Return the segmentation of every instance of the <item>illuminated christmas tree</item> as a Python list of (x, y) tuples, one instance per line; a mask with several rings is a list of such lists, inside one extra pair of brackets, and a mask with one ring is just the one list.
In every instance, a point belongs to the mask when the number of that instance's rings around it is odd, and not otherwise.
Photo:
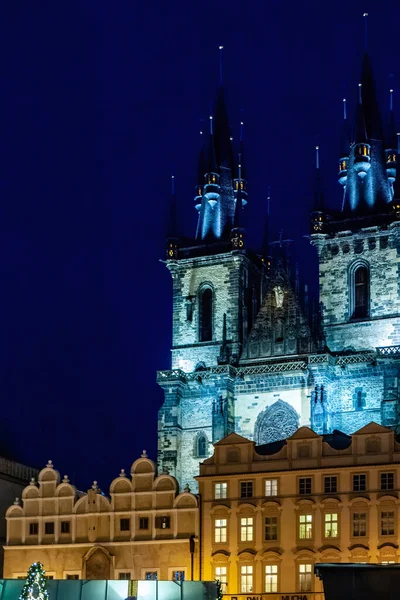
[(49, 600), (49, 595), (46, 589), (46, 583), (45, 572), (43, 566), (40, 562), (36, 562), (31, 565), (28, 572), (26, 581), (20, 595), (19, 600)]

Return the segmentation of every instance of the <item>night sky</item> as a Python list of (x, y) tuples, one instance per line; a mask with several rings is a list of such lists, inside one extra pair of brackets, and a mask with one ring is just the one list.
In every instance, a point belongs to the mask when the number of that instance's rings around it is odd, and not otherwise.
[(183, 233), (194, 234), (196, 222), (193, 193), (196, 181), (201, 119), (207, 119), (216, 96), (219, 76), (218, 45), (224, 45), (224, 83), (233, 136), (237, 138), (240, 119), (244, 121), (249, 193), (248, 244), (260, 246), (268, 184), (271, 188), (272, 231), (294, 239), (304, 274), (315, 288), (315, 258), (306, 238), (313, 195), (315, 141), (319, 141), (324, 182), (328, 205), (340, 207), (340, 187), (336, 182), (343, 95), (347, 97), (350, 117), (353, 113), (364, 45), (363, 12), (369, 12), (368, 48), (371, 55), (383, 114), (388, 110), (389, 87), (395, 88), (395, 106), (400, 117), (400, 3), (248, 0), (161, 1), (83, 0), (76, 2), (5, 0), (0, 6), (1, 81), (0, 172), (0, 346), (1, 454), (34, 466), (43, 466), (49, 458), (83, 490), (96, 479), (105, 491), (122, 466), (127, 470), (144, 447), (156, 458), (157, 411), (163, 399), (156, 383), (156, 370), (169, 368), (171, 337), (171, 280), (163, 259), (171, 176), (174, 172)]

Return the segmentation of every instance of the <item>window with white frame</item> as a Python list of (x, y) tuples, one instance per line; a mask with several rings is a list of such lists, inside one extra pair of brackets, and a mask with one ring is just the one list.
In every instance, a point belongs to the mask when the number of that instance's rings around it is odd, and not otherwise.
[(215, 499), (222, 499), (227, 497), (227, 483), (225, 482), (219, 482), (214, 484), (214, 495)]
[(119, 572), (118, 577), (119, 580), (130, 580), (131, 578), (131, 573), (129, 572), (121, 572), (123, 571)]
[(268, 516), (266, 517), (265, 518), (265, 541), (274, 541), (278, 539), (278, 517), (276, 516)]
[(241, 541), (252, 541), (253, 539), (253, 517), (241, 517), (240, 521), (241, 529), (240, 537)]
[(365, 537), (367, 530), (367, 516), (366, 512), (354, 512), (352, 516), (352, 537)]
[(81, 572), (79, 571), (65, 571), (63, 575), (64, 575), (64, 579), (71, 580), (79, 580), (81, 575)]
[(251, 593), (253, 590), (253, 565), (240, 565), (240, 590), (242, 594)]
[(278, 591), (278, 565), (265, 565), (265, 593), (273, 593)]
[(227, 519), (215, 519), (214, 527), (215, 535), (215, 542), (218, 543), (225, 543), (227, 540)]
[(338, 513), (325, 513), (324, 518), (324, 534), (325, 538), (338, 538)]
[(312, 514), (303, 514), (299, 516), (299, 539), (312, 539), (313, 535), (313, 519)]
[(277, 496), (278, 494), (278, 480), (276, 479), (267, 479), (265, 482), (265, 496)]
[(141, 579), (144, 580), (150, 581), (154, 581), (158, 580), (159, 576), (159, 570), (154, 568), (146, 568), (141, 570)]
[(185, 571), (183, 570), (173, 570), (172, 573), (172, 580), (177, 582), (181, 582), (185, 581)]
[(227, 567), (225, 566), (215, 566), (214, 571), (214, 579), (219, 581), (221, 585), (222, 589), (223, 592), (226, 593), (227, 581)]
[(299, 564), (298, 567), (299, 591), (300, 592), (312, 592), (312, 564)]

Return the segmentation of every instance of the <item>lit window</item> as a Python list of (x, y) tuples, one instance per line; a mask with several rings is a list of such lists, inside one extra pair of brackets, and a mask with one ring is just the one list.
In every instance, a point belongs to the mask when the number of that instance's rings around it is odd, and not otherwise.
[(361, 492), (366, 491), (366, 475), (364, 474), (355, 474), (357, 475), (353, 475), (353, 491), (356, 492)]
[(300, 495), (304, 495), (311, 494), (312, 490), (312, 480), (309, 476), (305, 478), (299, 478), (299, 493)]
[(278, 538), (278, 517), (274, 516), (268, 516), (270, 517), (265, 517), (265, 541), (270, 541), (277, 540)]
[(312, 564), (299, 564), (299, 592), (312, 592)]
[(396, 561), (394, 560), (390, 560), (386, 561), (381, 561), (381, 564), (396, 564)]
[(241, 565), (240, 570), (240, 583), (241, 593), (251, 593), (253, 590), (253, 565)]
[(241, 482), (241, 492), (240, 494), (242, 498), (248, 498), (253, 496), (253, 482), (249, 481), (244, 481), (246, 482)]
[(393, 490), (394, 488), (394, 474), (393, 472), (389, 472), (387, 473), (381, 473), (380, 477), (381, 485), (381, 490)]
[(352, 514), (352, 533), (353, 537), (366, 537), (367, 521), (367, 517), (365, 512), (357, 512)]
[(241, 541), (252, 541), (253, 539), (253, 518), (251, 517), (242, 517), (241, 520)]
[(381, 511), (381, 536), (389, 536), (394, 535), (395, 531), (395, 523), (394, 519), (395, 513), (392, 511)]
[(158, 576), (157, 571), (146, 571), (145, 574), (145, 580), (154, 580), (154, 581), (158, 579)]
[(306, 514), (302, 515), (299, 515), (299, 539), (311, 539), (313, 534), (312, 527), (312, 515), (310, 514)]
[(223, 499), (227, 497), (227, 484), (226, 482), (222, 482), (220, 483), (216, 483), (214, 487), (215, 495), (214, 494), (215, 499)]
[(324, 493), (337, 493), (337, 477), (335, 476), (328, 476), (324, 477)]
[(278, 565), (265, 565), (265, 593), (273, 593), (278, 591)]
[(216, 566), (214, 570), (214, 578), (220, 582), (222, 589), (224, 593), (226, 592), (227, 582), (227, 567), (225, 566)]
[(172, 576), (172, 580), (178, 582), (186, 581), (185, 580), (185, 571), (173, 571)]
[(336, 513), (326, 513), (325, 516), (325, 528), (324, 532), (325, 534), (325, 538), (337, 538), (338, 536), (338, 514)]
[(277, 496), (278, 494), (278, 480), (276, 479), (267, 479), (265, 482), (265, 496)]
[(227, 540), (227, 520), (225, 519), (216, 519), (215, 522), (215, 542), (218, 543), (225, 543)]
[(159, 529), (170, 529), (170, 517), (168, 516), (159, 516), (161, 517), (156, 517), (155, 522), (155, 527)]

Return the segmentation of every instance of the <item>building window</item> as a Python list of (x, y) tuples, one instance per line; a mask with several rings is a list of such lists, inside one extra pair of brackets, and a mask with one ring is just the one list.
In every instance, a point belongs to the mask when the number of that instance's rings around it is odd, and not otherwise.
[(216, 519), (215, 522), (215, 542), (218, 543), (226, 543), (227, 539), (227, 520), (225, 519)]
[(130, 529), (130, 519), (128, 518), (121, 518), (120, 521), (120, 531), (129, 531)]
[(221, 482), (219, 483), (215, 483), (214, 488), (214, 495), (215, 499), (222, 499), (227, 498), (227, 483), (225, 482)]
[(338, 538), (338, 513), (325, 513), (325, 523), (324, 532), (325, 538)]
[(38, 523), (36, 522), (29, 524), (29, 535), (37, 535), (38, 533)]
[(50, 535), (54, 534), (54, 522), (46, 522), (45, 525), (45, 533), (46, 535)]
[(278, 480), (276, 479), (267, 479), (265, 482), (265, 496), (277, 496), (278, 494)]
[(268, 516), (270, 517), (265, 517), (265, 541), (270, 541), (277, 540), (278, 538), (278, 517), (274, 516)]
[(311, 494), (312, 490), (312, 480), (309, 476), (305, 478), (299, 478), (299, 493), (300, 495), (304, 495)]
[(310, 514), (306, 514), (302, 515), (299, 515), (299, 539), (312, 539), (313, 532), (312, 529), (312, 515)]
[(172, 580), (176, 582), (181, 582), (185, 581), (185, 571), (181, 570), (177, 570), (172, 572)]
[(212, 331), (213, 309), (213, 291), (209, 288), (203, 289), (200, 294), (200, 301), (199, 324), (199, 339), (201, 342), (208, 341), (212, 341)]
[(121, 580), (129, 580), (131, 579), (131, 575), (130, 572), (119, 572), (118, 579)]
[(325, 477), (324, 478), (324, 493), (337, 493), (337, 476), (327, 476)]
[(70, 522), (68, 521), (61, 521), (61, 533), (64, 534), (69, 534), (70, 532)]
[(67, 572), (65, 579), (70, 580), (79, 580), (79, 575), (77, 574), (68, 574)]
[(206, 435), (200, 435), (197, 440), (197, 455), (199, 458), (203, 458), (207, 456), (207, 440), (205, 436)]
[(241, 535), (240, 537), (241, 541), (245, 541), (245, 542), (254, 540), (253, 539), (253, 518), (251, 517), (242, 517), (241, 520)]
[(353, 318), (365, 318), (369, 316), (369, 269), (364, 265), (360, 265), (353, 270), (352, 274), (352, 294), (351, 296), (353, 304), (351, 313)]
[(355, 512), (352, 516), (352, 533), (353, 537), (366, 537), (367, 521), (367, 516), (365, 512)]
[(395, 514), (394, 511), (381, 511), (381, 525), (380, 527), (382, 536), (390, 536), (394, 535), (395, 531), (395, 523), (394, 518)]
[(366, 475), (364, 474), (357, 474), (353, 475), (353, 491), (356, 492), (362, 492), (366, 491)]
[(312, 564), (299, 564), (299, 592), (312, 592)]
[(265, 565), (265, 593), (276, 593), (278, 590), (278, 565)]
[(161, 517), (156, 517), (155, 522), (155, 524), (156, 528), (161, 529), (170, 529), (170, 517), (168, 516), (159, 516)]
[(253, 482), (249, 481), (244, 481), (246, 482), (241, 482), (240, 486), (240, 492), (241, 498), (248, 498), (253, 496)]
[(240, 565), (240, 590), (242, 594), (249, 593), (253, 591), (253, 565)]
[(145, 571), (144, 578), (146, 580), (155, 581), (158, 579), (158, 575), (157, 571)]
[(225, 566), (216, 566), (214, 570), (214, 578), (220, 582), (222, 589), (223, 592), (226, 593), (227, 581), (227, 567)]
[(148, 517), (140, 517), (139, 520), (139, 529), (143, 530), (147, 530), (149, 527), (149, 521)]
[(393, 490), (394, 488), (394, 474), (393, 472), (390, 472), (386, 473), (381, 473), (380, 476), (380, 486), (382, 491), (387, 490)]
[(381, 561), (381, 564), (396, 564), (396, 561), (394, 560), (390, 560), (386, 561)]

